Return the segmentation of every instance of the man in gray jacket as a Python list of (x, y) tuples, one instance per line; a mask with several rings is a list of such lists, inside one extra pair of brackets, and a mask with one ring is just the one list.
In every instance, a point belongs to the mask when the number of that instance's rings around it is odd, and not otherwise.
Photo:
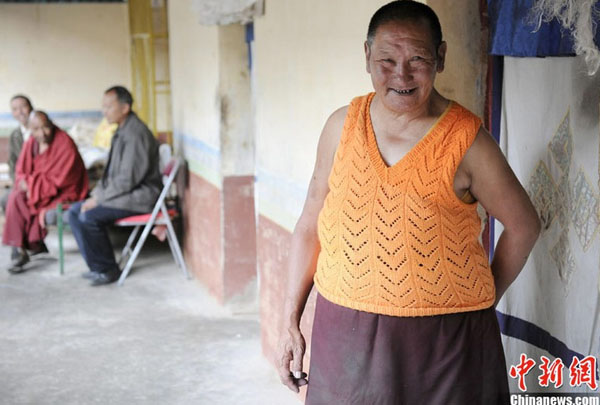
[(82, 276), (91, 280), (92, 287), (115, 282), (121, 275), (106, 228), (117, 219), (151, 211), (160, 193), (162, 186), (158, 160), (158, 143), (148, 128), (131, 109), (133, 99), (128, 90), (120, 86), (114, 86), (105, 92), (103, 98), (103, 113), (109, 123), (118, 123), (118, 128), (112, 139), (107, 165), (102, 178), (92, 191), (90, 199), (72, 205), (69, 211), (69, 223), (82, 254), (90, 270)]

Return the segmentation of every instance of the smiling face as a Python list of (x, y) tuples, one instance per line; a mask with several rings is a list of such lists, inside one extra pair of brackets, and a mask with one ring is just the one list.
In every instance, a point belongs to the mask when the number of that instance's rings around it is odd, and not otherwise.
[(24, 98), (20, 97), (15, 97), (10, 103), (11, 112), (13, 117), (22, 125), (26, 127), (27, 125), (29, 116), (31, 112), (31, 108), (28, 102)]
[(373, 40), (372, 44), (365, 42), (365, 50), (367, 65), (367, 72), (370, 73), (374, 89), (386, 108), (398, 114), (414, 111), (427, 106), (432, 93), (436, 73), (443, 71), (446, 45), (443, 41), (437, 49), (432, 39), (431, 31), (426, 22), (422, 21), (407, 20), (398, 22), (390, 22), (379, 27)]

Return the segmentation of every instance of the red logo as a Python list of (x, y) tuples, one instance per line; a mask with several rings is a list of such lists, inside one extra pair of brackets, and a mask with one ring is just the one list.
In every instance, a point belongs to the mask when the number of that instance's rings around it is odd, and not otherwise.
[(542, 365), (541, 363), (539, 367), (542, 371), (542, 374), (538, 378), (540, 386), (544, 387), (548, 387), (549, 383), (553, 383), (554, 387), (557, 388), (561, 387), (563, 384), (563, 371), (564, 365), (561, 358), (556, 358), (551, 364), (549, 359), (545, 356), (541, 356)]
[[(571, 387), (578, 387), (586, 384), (592, 390), (598, 390), (598, 384), (597, 380), (598, 376), (596, 357), (590, 356), (581, 359), (574, 355), (572, 361), (568, 369), (569, 373), (569, 383)], [(551, 362), (549, 358), (545, 356), (540, 356), (541, 361), (538, 368), (542, 371), (538, 378), (539, 387), (548, 387), (551, 383), (556, 388), (560, 388), (563, 384), (563, 374), (565, 367), (561, 358), (557, 358)], [(536, 364), (535, 360), (522, 353), (518, 364), (510, 367), (509, 372), (510, 377), (514, 378), (518, 378), (518, 386), (521, 391), (525, 392), (527, 388), (525, 381), (525, 376), (533, 369)]]
[(597, 389), (596, 372), (596, 358), (593, 356), (588, 356), (580, 360), (574, 356), (569, 369), (569, 374), (570, 378), (569, 382), (572, 387), (579, 386), (587, 384), (590, 389), (595, 390)]
[(533, 359), (528, 358), (525, 354), (521, 354), (520, 359), (520, 363), (516, 366), (511, 366), (509, 374), (512, 378), (519, 378), (519, 383), (518, 385), (520, 390), (524, 392), (526, 391), (526, 386), (524, 377), (529, 373), (536, 363)]

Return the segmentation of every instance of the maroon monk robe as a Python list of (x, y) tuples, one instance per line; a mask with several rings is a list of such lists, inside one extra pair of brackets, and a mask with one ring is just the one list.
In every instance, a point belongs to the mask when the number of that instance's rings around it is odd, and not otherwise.
[[(6, 219), (3, 236), (3, 244), (11, 246), (27, 248), (43, 240), (46, 234), (46, 230), (38, 219), (38, 215), (42, 215), (46, 210), (54, 208), (60, 202), (83, 200), (88, 193), (88, 179), (84, 164), (75, 144), (68, 134), (59, 128), (55, 128), (54, 138), (46, 150), (40, 154), (38, 143), (32, 135), (24, 145), (16, 165), (15, 184), (8, 201), (5, 215)], [(26, 181), (28, 193), (20, 191), (19, 184), (22, 180)]]

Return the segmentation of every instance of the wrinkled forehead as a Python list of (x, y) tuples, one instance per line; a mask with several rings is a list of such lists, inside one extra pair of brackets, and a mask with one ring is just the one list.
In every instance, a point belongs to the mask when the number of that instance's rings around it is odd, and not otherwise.
[(432, 30), (427, 20), (422, 18), (418, 19), (405, 19), (389, 21), (379, 26), (376, 31), (374, 36), (373, 45), (386, 46), (391, 46), (404, 42), (413, 46), (435, 51), (437, 47), (434, 43)]

